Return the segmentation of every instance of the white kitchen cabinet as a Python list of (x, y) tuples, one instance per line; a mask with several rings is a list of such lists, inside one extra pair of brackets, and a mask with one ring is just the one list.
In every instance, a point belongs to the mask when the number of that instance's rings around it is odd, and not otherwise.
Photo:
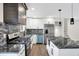
[(50, 46), (48, 45), (46, 45), (49, 56), (51, 56), (51, 51), (50, 53), (51, 49), (50, 51)]
[(25, 56), (25, 46), (23, 45), (21, 45), (20, 50), (21, 51), (17, 54), (20, 56)]
[(55, 56), (57, 56), (59, 52), (59, 50), (50, 40), (50, 48), (51, 52), (50, 50), (51, 56), (57, 55)]

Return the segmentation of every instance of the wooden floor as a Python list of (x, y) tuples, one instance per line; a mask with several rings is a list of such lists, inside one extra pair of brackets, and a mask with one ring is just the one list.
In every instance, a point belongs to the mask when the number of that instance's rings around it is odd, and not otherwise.
[(46, 51), (46, 46), (42, 44), (36, 44), (34, 45), (33, 45), (30, 55), (31, 56), (48, 56), (47, 49)]

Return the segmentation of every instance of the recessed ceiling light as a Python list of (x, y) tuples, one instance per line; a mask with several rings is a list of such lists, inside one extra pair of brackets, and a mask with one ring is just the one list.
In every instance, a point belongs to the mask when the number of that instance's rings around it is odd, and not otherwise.
[(35, 8), (31, 8), (31, 10), (35, 10)]

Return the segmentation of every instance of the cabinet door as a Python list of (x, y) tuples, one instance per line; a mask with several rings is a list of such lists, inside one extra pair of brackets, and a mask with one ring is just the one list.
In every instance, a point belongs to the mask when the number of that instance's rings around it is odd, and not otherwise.
[(18, 7), (19, 12), (18, 10), (19, 23), (23, 25), (27, 24), (26, 23), (26, 10), (22, 3), (18, 4), (19, 9)]
[(16, 3), (4, 3), (4, 22), (7, 24), (17, 24), (18, 22), (18, 4)]

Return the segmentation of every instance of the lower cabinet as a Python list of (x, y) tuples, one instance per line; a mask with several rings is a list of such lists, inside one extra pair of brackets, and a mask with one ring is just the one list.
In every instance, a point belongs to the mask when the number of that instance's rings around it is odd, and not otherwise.
[(50, 50), (51, 52), (50, 47), (49, 45), (48, 45), (46, 45), (48, 54), (49, 54), (50, 57), (51, 53)]
[(52, 43), (50, 41), (50, 55), (53, 56), (54, 54), (54, 47)]
[(25, 56), (25, 50), (24, 46), (20, 52), (19, 51), (19, 56)]
[(55, 48), (51, 47), (50, 50), (51, 55), (55, 54), (54, 53), (53, 49)]
[(50, 40), (50, 47), (49, 44), (47, 48), (49, 56), (57, 56), (58, 54), (58, 49)]
[(20, 56), (25, 56), (25, 45), (21, 45), (20, 50), (21, 51), (17, 54)]

